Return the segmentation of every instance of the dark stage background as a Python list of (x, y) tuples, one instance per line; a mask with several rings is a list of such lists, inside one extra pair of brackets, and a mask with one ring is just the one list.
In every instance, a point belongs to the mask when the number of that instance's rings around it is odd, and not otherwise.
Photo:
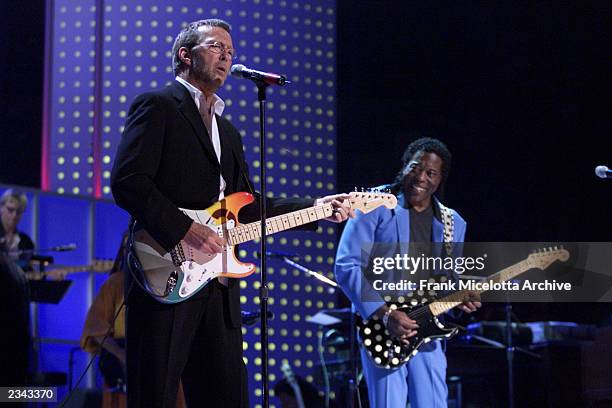
[(612, 143), (610, 135), (610, 62), (611, 24), (609, 2), (452, 2), (340, 1), (338, 6), (338, 168), (340, 190), (382, 184), (393, 179), (399, 168), (401, 155), (407, 144), (419, 134), (438, 137), (447, 143), (453, 155), (453, 166), (447, 189), (446, 204), (458, 210), (468, 222), (468, 239), (474, 241), (610, 241), (612, 228), (611, 206), (612, 182), (594, 176), (595, 165), (612, 163)]
[(44, 54), (45, 38), (45, 0), (33, 0), (26, 3), (4, 1), (0, 2), (0, 53), (3, 61), (0, 65), (0, 183), (14, 184), (35, 187), (40, 187), (41, 140)]

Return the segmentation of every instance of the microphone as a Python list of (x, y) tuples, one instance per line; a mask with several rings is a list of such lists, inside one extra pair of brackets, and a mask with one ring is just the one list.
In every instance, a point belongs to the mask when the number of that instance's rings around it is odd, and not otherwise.
[[(259, 320), (261, 316), (261, 312), (259, 311), (255, 312), (245, 311), (241, 311), (241, 320), (244, 325), (249, 326), (255, 324), (257, 320)], [(274, 319), (274, 313), (270, 311), (267, 311), (267, 316), (269, 321), (270, 320)]]
[(77, 246), (75, 243), (69, 243), (71, 244), (57, 246), (49, 248), (48, 251), (53, 252), (64, 252), (76, 250)]
[(231, 75), (236, 77), (249, 79), (257, 83), (265, 83), (269, 85), (274, 85), (283, 86), (292, 82), (287, 80), (285, 76), (273, 73), (269, 73), (253, 70), (248, 68), (241, 64), (236, 64), (231, 67)]
[[(267, 257), (276, 258), (295, 258), (300, 256), (299, 254), (283, 252), (281, 251), (266, 251), (266, 255)], [(257, 258), (261, 258), (261, 252), (257, 251), (259, 252), (256, 252), (256, 256)]]
[(603, 165), (600, 165), (595, 168), (595, 174), (599, 177), (604, 179), (607, 178), (612, 178), (612, 171), (608, 167)]

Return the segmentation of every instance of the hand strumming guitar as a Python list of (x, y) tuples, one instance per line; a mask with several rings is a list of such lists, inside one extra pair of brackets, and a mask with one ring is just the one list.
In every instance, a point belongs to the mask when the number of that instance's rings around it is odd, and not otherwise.
[(215, 233), (215, 231), (194, 221), (183, 238), (186, 243), (196, 249), (208, 254), (219, 253), (224, 251), (226, 244), (226, 240)]
[(415, 320), (409, 318), (407, 314), (401, 311), (393, 310), (391, 312), (388, 306), (385, 305), (378, 309), (376, 313), (381, 319), (384, 315), (388, 314), (388, 319), (386, 323), (386, 327), (392, 337), (400, 339), (405, 343), (408, 344), (410, 338), (416, 335), (419, 327)]

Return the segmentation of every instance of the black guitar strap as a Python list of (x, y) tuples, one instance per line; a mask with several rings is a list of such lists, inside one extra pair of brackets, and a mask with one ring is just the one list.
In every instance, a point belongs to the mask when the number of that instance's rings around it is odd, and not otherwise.
[(236, 161), (237, 161), (241, 175), (248, 187), (251, 194), (255, 196), (255, 192), (249, 178), (245, 168), (244, 169), (243, 163), (239, 156), (236, 152), (234, 148), (232, 148), (232, 152)]
[[(232, 154), (239, 167), (240, 175), (244, 180), (248, 188), (250, 193), (255, 196), (255, 192), (249, 178), (246, 170), (244, 166), (244, 163), (240, 156), (236, 150), (242, 146), (237, 146), (233, 143), (229, 143), (230, 147), (232, 151)], [(230, 129), (226, 130), (226, 125), (225, 121), (221, 118), (222, 119), (217, 121), (218, 125), (224, 128), (223, 133), (232, 131)]]

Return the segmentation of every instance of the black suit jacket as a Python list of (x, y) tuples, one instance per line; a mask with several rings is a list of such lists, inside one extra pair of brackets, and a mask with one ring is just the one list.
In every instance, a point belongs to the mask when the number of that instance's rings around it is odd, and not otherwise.
[[(221, 142), (221, 163), (217, 160), (211, 140), (189, 91), (175, 80), (171, 85), (163, 89), (145, 93), (137, 97), (130, 108), (122, 139), (119, 145), (112, 171), (111, 180), (112, 193), (117, 204), (126, 210), (141, 223), (159, 244), (169, 251), (179, 242), (189, 229), (192, 220), (177, 208), (205, 209), (218, 200), (221, 172), (226, 182), (225, 195), (240, 191), (254, 192), (248, 176), (248, 167), (245, 161), (241, 136), (236, 128), (226, 119), (216, 116)], [(288, 198), (267, 200), (267, 209), (270, 216), (311, 206), (314, 200)], [(230, 280), (230, 305), (233, 323), (240, 324), (238, 286), (235, 280)], [(240, 214), (240, 222), (248, 222), (258, 219), (259, 207), (255, 204), (244, 208)], [(306, 229), (315, 229), (317, 224), (309, 224)], [(256, 204), (260, 198), (256, 195)]]

